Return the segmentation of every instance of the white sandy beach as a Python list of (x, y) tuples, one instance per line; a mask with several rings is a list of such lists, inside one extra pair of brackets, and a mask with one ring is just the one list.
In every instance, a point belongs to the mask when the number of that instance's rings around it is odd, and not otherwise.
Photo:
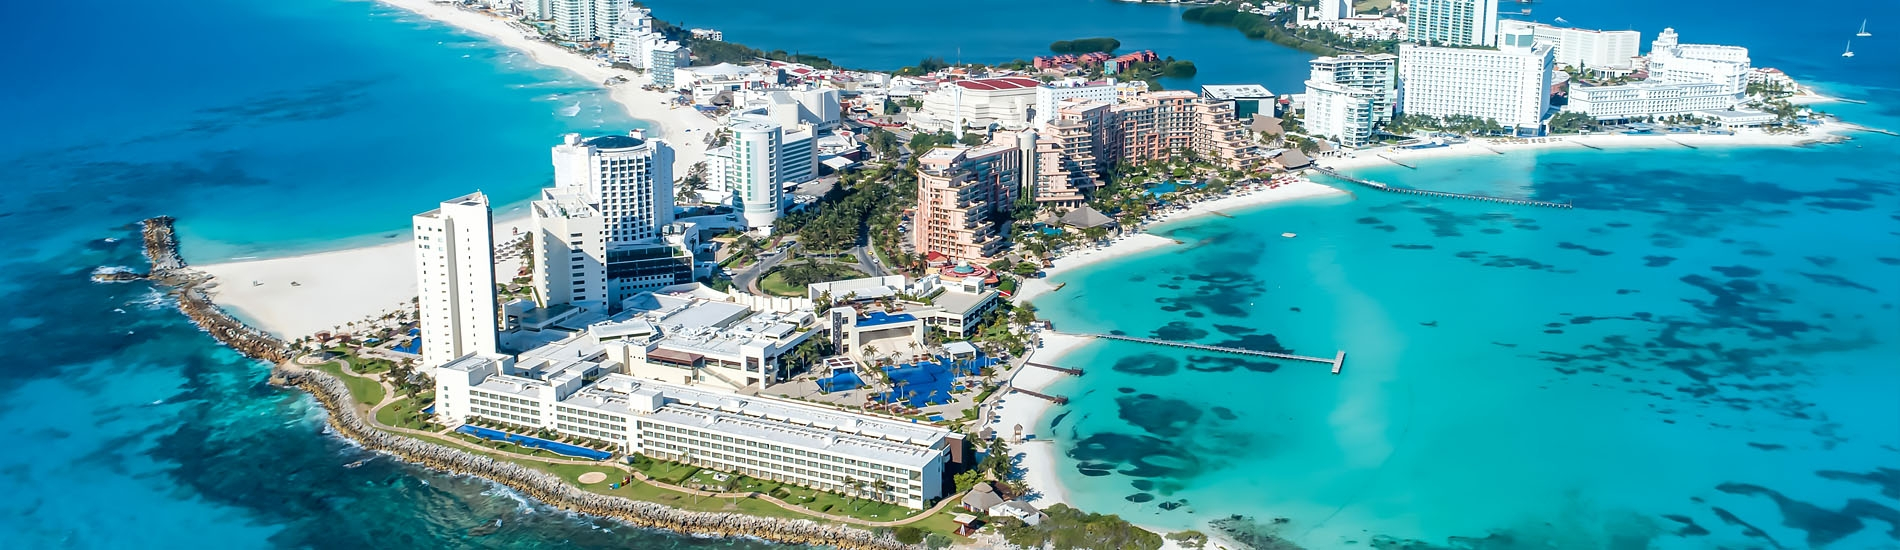
[[(1016, 425), (1023, 426), (1025, 435), (1034, 434), (1036, 438), (1012, 445), (1011, 449), (1019, 455), (1025, 482), (1038, 497), (1032, 502), (1039, 507), (1046, 507), (1056, 503), (1072, 503), (1056, 476), (1054, 434), (1038, 432), (1039, 420), (1053, 404), (1033, 396), (1011, 393), (1001, 398), (997, 407), (997, 420), (989, 426), (1002, 438), (1012, 437)], [(1061, 362), (1063, 355), (1091, 342), (1089, 338), (1043, 332), (1043, 346), (1033, 351), (1028, 359), (1039, 363), (1072, 367)], [(1008, 385), (1032, 391), (1041, 391), (1070, 375), (1038, 367), (1021, 367), (1009, 381)]]
[[(1049, 281), (1059, 275), (1085, 266), (1180, 243), (1167, 238), (1145, 232), (1116, 238), (1108, 246), (1086, 248), (1069, 252), (1053, 260), (1054, 266), (1045, 270), (1046, 277), (1026, 280), (1014, 298), (1019, 303), (1030, 300), (1055, 288)], [(1186, 208), (1166, 212), (1149, 223), (1150, 230), (1160, 225), (1228, 211), (1293, 200), (1347, 194), (1342, 190), (1305, 180), (1298, 180), (1275, 188), (1258, 190), (1200, 202)]]
[[(196, 266), (219, 280), (214, 299), (222, 306), (234, 310), (242, 319), (278, 336), (293, 339), (380, 314), (401, 306), (417, 294), (412, 246), (406, 239), (393, 243), (299, 256)], [(524, 53), (542, 65), (561, 68), (598, 84), (618, 75), (630, 81), (609, 88), (610, 96), (633, 117), (650, 123), (655, 133), (675, 148), (675, 175), (682, 175), (706, 157), (704, 138), (718, 124), (690, 107), (672, 107), (670, 94), (641, 89), (651, 80), (645, 75), (604, 66), (598, 62), (549, 43), (529, 38), (531, 32), (503, 19), (425, 0), (382, 0), (386, 4), (477, 34)], [(524, 214), (496, 221), (497, 244), (505, 241), (516, 228), (527, 230)], [(499, 280), (511, 279), (513, 271), (506, 262), (496, 273)], [(391, 226), (407, 226), (407, 220), (388, 220)]]

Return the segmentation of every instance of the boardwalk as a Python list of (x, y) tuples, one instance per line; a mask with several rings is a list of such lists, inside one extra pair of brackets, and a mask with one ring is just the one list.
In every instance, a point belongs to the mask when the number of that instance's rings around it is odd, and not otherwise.
[(1152, 344), (1188, 349), (1273, 358), (1277, 359), (1330, 364), (1332, 374), (1340, 374), (1343, 368), (1344, 351), (1338, 351), (1334, 358), (1315, 357), (1238, 348), (1206, 345), (1193, 343), (1110, 334), (1076, 334), (1080, 336)]
[(1065, 404), (1069, 401), (1067, 397), (1050, 395), (1017, 387), (1010, 387), (1010, 392), (1018, 393), (1046, 400), (1058, 404)]
[(1469, 194), (1391, 186), (1378, 182), (1350, 176), (1329, 168), (1319, 167), (1314, 169), (1327, 176), (1387, 192), (1449, 198), (1483, 201), (1503, 204), (1568, 209), (1573, 208), (1572, 204), (1524, 199), (1519, 199)]
[(1032, 362), (1025, 362), (1026, 366), (1037, 367), (1073, 375), (1080, 376), (1084, 374), (1084, 370), (1077, 368), (1070, 368)]

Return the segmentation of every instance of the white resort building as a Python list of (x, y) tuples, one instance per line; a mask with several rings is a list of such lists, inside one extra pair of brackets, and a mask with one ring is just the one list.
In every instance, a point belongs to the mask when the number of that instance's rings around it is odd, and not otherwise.
[(568, 305), (605, 313), (640, 292), (692, 281), (696, 273), (692, 255), (698, 246), (698, 231), (690, 224), (675, 223), (671, 172), (673, 151), (663, 140), (648, 140), (639, 135), (609, 136), (584, 139), (573, 133), (552, 149), (556, 186), (543, 191), (540, 199), (530, 204), (532, 231), (530, 240), (534, 263), (532, 278), (537, 304), (542, 307)]
[(1626, 120), (1631, 118), (1668, 116), (1708, 111), (1725, 111), (1744, 102), (1747, 86), (1756, 72), (1751, 66), (1746, 48), (1718, 45), (1680, 44), (1674, 29), (1665, 29), (1653, 43), (1647, 66), (1649, 77), (1641, 82), (1611, 86), (1572, 86), (1564, 110), (1583, 113), (1600, 120)]
[(436, 417), (451, 427), (476, 418), (616, 443), (621, 451), (765, 479), (895, 503), (920, 510), (946, 495), (945, 471), (953, 459), (962, 459), (963, 437), (943, 428), (760, 396), (647, 380), (623, 374), (604, 348), (573, 342), (553, 343), (548, 353), (515, 358), (472, 353), (435, 369), (437, 384)]
[(1406, 7), (1407, 24), (1405, 41), (1428, 45), (1451, 46), (1496, 46), (1498, 20), (1497, 13), (1498, 0), (1414, 0)]
[(1498, 49), (1447, 48), (1402, 44), (1400, 50), (1398, 71), (1400, 90), (1398, 111), (1406, 114), (1444, 117), (1461, 115), (1493, 120), (1520, 135), (1540, 134), (1545, 112), (1549, 109), (1552, 81), (1553, 45), (1536, 43), (1532, 34), (1501, 35)]
[(1632, 68), (1641, 48), (1640, 32), (1632, 30), (1624, 31), (1606, 31), (1563, 27), (1513, 20), (1500, 21), (1502, 32), (1515, 32), (1508, 27), (1519, 26), (1530, 28), (1536, 39), (1553, 44), (1555, 48), (1554, 61), (1559, 64), (1590, 69), (1606, 69), (1619, 70)]
[(1003, 77), (951, 81), (924, 95), (922, 108), (911, 121), (921, 131), (948, 131), (958, 135), (967, 129), (983, 129), (996, 126), (1006, 129), (1017, 130), (1027, 127), (1030, 109), (1036, 104), (1041, 83), (1035, 79), (1020, 77)]
[(487, 197), (479, 192), (442, 202), (439, 208), (413, 216), (414, 242), (423, 366), (441, 365), (469, 353), (495, 353), (498, 345), (498, 319), (491, 210)]

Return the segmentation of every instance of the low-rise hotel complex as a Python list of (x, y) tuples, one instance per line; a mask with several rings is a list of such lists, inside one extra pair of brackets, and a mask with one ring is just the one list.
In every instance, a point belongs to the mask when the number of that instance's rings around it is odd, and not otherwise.
[(772, 398), (656, 381), (618, 373), (619, 366), (602, 348), (563, 342), (554, 356), (516, 358), (472, 353), (435, 369), (437, 384), (436, 417), (452, 426), (474, 418), (615, 443), (620, 451), (845, 494), (866, 496), (920, 510), (947, 494), (945, 474), (953, 459), (962, 459), (963, 437), (943, 428)]

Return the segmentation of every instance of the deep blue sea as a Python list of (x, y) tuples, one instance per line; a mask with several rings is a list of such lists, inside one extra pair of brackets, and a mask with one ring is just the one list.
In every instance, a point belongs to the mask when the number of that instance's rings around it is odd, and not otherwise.
[[(1036, 304), (1065, 331), (1108, 332), (1328, 356), (1346, 350), (1345, 373), (1333, 377), (1322, 364), (1258, 361), (1135, 344), (1098, 342), (1062, 360), (1089, 373), (1051, 389), (1074, 400), (1035, 427), (1061, 450), (1060, 474), (1076, 500), (1156, 526), (1184, 529), (1236, 514), (1252, 518), (1255, 530), (1310, 548), (1900, 548), (1900, 272), (1900, 137), (1860, 132), (1847, 143), (1796, 148), (1688, 148), (1664, 141), (1648, 148), (1601, 152), (1581, 148), (1440, 159), (1354, 171), (1396, 185), (1574, 202), (1574, 211), (1387, 194), (1345, 186), (1355, 194), (1191, 220), (1158, 229), (1183, 245), (1065, 274), (1066, 288)], [(1538, 14), (1609, 28), (1678, 29), (1685, 41), (1747, 44), (1758, 65), (1775, 66), (1840, 97), (1872, 102), (1821, 107), (1867, 127), (1900, 129), (1900, 31), (1900, 5), (1881, 3), (1787, 19), (1766, 2), (1730, 3), (1718, 13), (1696, 3), (1536, 2)], [(1875, 37), (1855, 39), (1855, 59), (1838, 55), (1865, 16)]]
[[(99, 285), (85, 279), (93, 265), (143, 265), (131, 223), (156, 213), (180, 216), (186, 254), (193, 261), (310, 251), (399, 235), (411, 214), (478, 187), (505, 204), (525, 200), (549, 179), (547, 149), (564, 131), (623, 131), (636, 125), (595, 86), (526, 63), (526, 58), (436, 24), (370, 2), (327, 0), (153, 2), (80, 0), (10, 5), (0, 48), (8, 53), (0, 94), (0, 298), (8, 305), (0, 347), (8, 352), (0, 377), (0, 548), (753, 548), (755, 542), (705, 540), (645, 531), (550, 511), (479, 480), (437, 474), (379, 457), (353, 470), (343, 466), (371, 456), (323, 433), (322, 412), (302, 394), (266, 386), (267, 368), (224, 350), (189, 324), (147, 284)], [(500, 520), (500, 531), (470, 538), (468, 529)]]

